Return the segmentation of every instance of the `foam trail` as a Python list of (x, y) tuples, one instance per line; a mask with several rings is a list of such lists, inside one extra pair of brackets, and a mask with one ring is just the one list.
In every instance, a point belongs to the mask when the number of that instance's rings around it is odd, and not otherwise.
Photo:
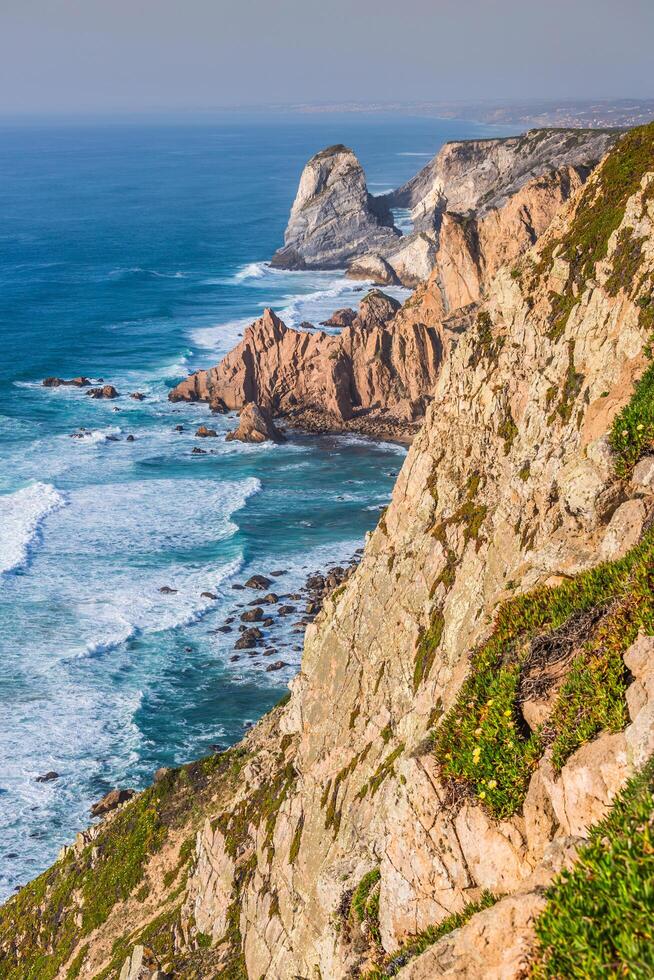
[(43, 523), (49, 514), (64, 506), (66, 500), (51, 484), (37, 483), (18, 491), (0, 497), (0, 575), (25, 567), (28, 563), (30, 552), (39, 540)]

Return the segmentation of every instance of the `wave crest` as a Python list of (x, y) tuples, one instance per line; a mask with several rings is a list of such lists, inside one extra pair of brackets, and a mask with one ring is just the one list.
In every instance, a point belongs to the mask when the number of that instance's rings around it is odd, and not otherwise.
[(0, 575), (15, 571), (28, 565), (30, 553), (40, 538), (43, 523), (50, 514), (64, 506), (66, 501), (63, 495), (50, 484), (39, 482), (15, 492), (0, 497)]

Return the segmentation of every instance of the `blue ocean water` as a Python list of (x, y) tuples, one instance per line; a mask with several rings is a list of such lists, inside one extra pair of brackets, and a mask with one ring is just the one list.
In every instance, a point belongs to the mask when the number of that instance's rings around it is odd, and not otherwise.
[[(206, 456), (192, 456), (195, 427), (209, 418), (206, 407), (169, 404), (166, 390), (190, 370), (216, 362), (267, 304), (273, 306), (289, 325), (318, 321), (340, 306), (357, 304), (363, 287), (335, 273), (276, 273), (264, 263), (281, 241), (301, 167), (311, 154), (334, 141), (352, 144), (367, 170), (371, 193), (381, 193), (411, 176), (447, 139), (498, 134), (487, 127), (439, 120), (327, 115), (315, 117), (261, 117), (0, 124), (0, 495), (0, 898), (51, 863), (61, 845), (88, 823), (88, 806), (114, 785), (143, 787), (156, 769), (208, 753), (213, 742), (230, 743), (279, 698), (300, 661), (300, 644), (291, 624), (276, 647), (287, 668), (270, 674), (265, 656), (233, 658), (234, 635), (212, 632), (247, 599), (230, 586), (253, 572), (286, 569), (274, 588), (291, 594), (311, 571), (351, 557), (387, 500), (405, 450), (352, 437), (315, 438), (294, 434), (285, 446), (245, 446), (214, 439)], [(115, 402), (90, 400), (80, 389), (41, 387), (45, 375), (80, 375), (112, 382), (123, 396)], [(60, 774), (56, 782), (36, 783), (35, 777), (50, 769)], [(211, 418), (222, 434), (235, 421)], [(126, 396), (137, 389), (147, 396), (141, 403)]]

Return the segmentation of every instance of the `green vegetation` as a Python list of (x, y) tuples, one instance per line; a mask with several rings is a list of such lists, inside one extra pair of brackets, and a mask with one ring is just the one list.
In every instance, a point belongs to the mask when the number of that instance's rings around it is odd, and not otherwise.
[[(609, 239), (622, 222), (627, 201), (639, 189), (642, 178), (646, 172), (654, 170), (654, 122), (629, 131), (605, 159), (583, 192), (572, 223), (563, 237), (549, 243), (534, 271), (539, 276), (550, 271), (555, 255), (568, 263), (571, 271), (563, 295), (552, 294), (551, 336), (555, 341), (563, 334), (570, 312), (578, 302), (587, 280), (594, 275), (596, 263), (607, 257)], [(609, 290), (619, 290), (626, 275), (635, 276), (639, 262), (637, 246), (621, 237), (616, 258), (616, 266), (609, 280)]]
[(384, 781), (394, 770), (394, 763), (404, 750), (404, 743), (401, 743), (383, 760), (369, 780), (363, 784), (357, 794), (357, 799), (363, 799), (369, 791), (373, 797)]
[(642, 245), (645, 241), (645, 237), (635, 238), (633, 234), (633, 228), (627, 227), (619, 232), (616, 246), (613, 257), (612, 271), (606, 282), (605, 287), (610, 296), (616, 296), (621, 289), (631, 292), (643, 259)]
[(654, 446), (654, 364), (651, 364), (637, 383), (631, 402), (615, 417), (610, 434), (610, 445), (616, 456), (616, 469), (619, 476), (628, 478), (639, 459)]
[[(16, 951), (5, 956), (3, 980), (50, 980), (67, 960), (79, 940), (105, 921), (115, 904), (124, 901), (136, 888), (143, 888), (143, 878), (148, 860), (161, 847), (171, 831), (201, 818), (203, 803), (212, 792), (215, 778), (235, 780), (245, 757), (244, 749), (236, 749), (212, 756), (170, 772), (105, 822), (97, 838), (78, 853), (71, 849), (64, 858), (24, 888), (0, 910), (0, 941), (5, 949)], [(192, 850), (186, 849), (183, 856), (188, 865)], [(77, 968), (80, 952), (71, 966)], [(81, 913), (81, 926), (76, 920)]]
[(297, 775), (292, 762), (284, 762), (284, 754), (280, 754), (274, 776), (271, 780), (263, 780), (250, 795), (246, 797), (231, 809), (224, 812), (214, 820), (212, 826), (220, 829), (225, 839), (225, 850), (236, 861), (250, 840), (250, 826), (259, 827), (263, 822), (266, 830), (265, 843), (269, 863), (274, 855), (273, 836), (279, 810), (295, 783)]
[(487, 513), (487, 507), (474, 502), (481, 484), (481, 476), (474, 472), (469, 478), (466, 485), (466, 496), (464, 501), (458, 509), (448, 518), (443, 519), (433, 527), (431, 533), (442, 545), (444, 549), (448, 549), (446, 534), (447, 528), (452, 525), (464, 525), (464, 543), (473, 540), (478, 540), (480, 530)]
[(294, 864), (299, 853), (304, 825), (304, 814), (301, 814), (296, 827), (289, 851), (289, 864)]
[(504, 441), (504, 452), (506, 456), (510, 451), (516, 436), (518, 435), (518, 430), (509, 407), (507, 406), (504, 416), (498, 428), (498, 434)]
[[(547, 745), (552, 742), (555, 764), (560, 767), (577, 747), (604, 729), (618, 731), (626, 724), (625, 694), (626, 678), (622, 655), (641, 629), (654, 634), (654, 602), (652, 568), (654, 564), (654, 531), (650, 530), (622, 560), (603, 564), (554, 588), (540, 587), (530, 593), (510, 599), (500, 608), (491, 637), (473, 654), (471, 670), (452, 709), (446, 715), (434, 734), (434, 751), (454, 797), (473, 796), (482, 801), (494, 817), (505, 819), (521, 807), (532, 771)], [(529, 688), (529, 675), (535, 670), (566, 658), (572, 665), (556, 699), (546, 731), (531, 732), (523, 721), (520, 705)]]
[(441, 609), (437, 606), (432, 613), (429, 627), (421, 635), (416, 648), (413, 682), (414, 693), (423, 681), (429, 676), (435, 657), (437, 649), (441, 641), (442, 633), (445, 623)]
[(547, 891), (547, 907), (536, 922), (537, 954), (531, 975), (537, 980), (556, 980), (563, 977), (573, 980), (616, 980), (627, 977), (633, 980), (649, 980), (654, 974), (654, 760), (650, 760), (641, 773), (632, 778), (617, 798), (608, 816), (591, 831), (589, 843), (583, 847), (573, 868), (560, 874)]
[(505, 338), (501, 336), (495, 337), (493, 333), (493, 324), (488, 311), (482, 310), (477, 314), (477, 331), (476, 342), (468, 366), (475, 369), (485, 358), (491, 364), (495, 365), (505, 342)]
[(411, 960), (422, 954), (427, 949), (450, 933), (464, 925), (476, 913), (491, 907), (497, 900), (495, 896), (488, 892), (484, 892), (478, 902), (466, 904), (460, 912), (449, 915), (437, 925), (428, 927), (423, 931), (407, 940), (395, 952), (384, 957), (383, 962), (363, 975), (362, 980), (384, 980), (397, 975), (402, 968)]
[(321, 809), (326, 807), (325, 824), (325, 829), (332, 829), (335, 838), (339, 832), (342, 815), (342, 799), (339, 807), (339, 793), (341, 785), (355, 770), (358, 765), (364, 761), (372, 747), (372, 743), (368, 742), (362, 751), (354, 755), (348, 764), (337, 773), (333, 781), (329, 780), (321, 798)]
[(354, 891), (351, 899), (350, 912), (353, 919), (360, 924), (366, 923), (370, 934), (376, 943), (380, 943), (379, 924), (379, 897), (380, 869), (376, 868), (365, 874)]
[[(569, 421), (572, 414), (574, 402), (580, 392), (585, 376), (575, 371), (574, 360), (575, 343), (573, 339), (568, 345), (568, 365), (561, 392), (561, 396), (556, 408), (548, 418), (549, 424), (553, 423), (558, 415), (565, 424)], [(548, 389), (546, 399), (548, 400), (552, 389)], [(555, 389), (554, 397), (559, 389)]]

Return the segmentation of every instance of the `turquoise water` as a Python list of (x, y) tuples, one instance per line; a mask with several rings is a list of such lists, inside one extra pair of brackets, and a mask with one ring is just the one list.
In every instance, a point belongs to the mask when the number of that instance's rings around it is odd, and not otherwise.
[[(213, 743), (231, 743), (280, 697), (300, 661), (300, 644), (290, 622), (276, 646), (287, 668), (267, 673), (268, 658), (233, 655), (234, 635), (211, 632), (248, 599), (230, 586), (253, 572), (286, 569), (274, 589), (292, 593), (311, 571), (351, 557), (387, 500), (405, 451), (351, 437), (318, 439), (294, 434), (285, 446), (247, 446), (212, 439), (207, 456), (192, 456), (195, 427), (209, 418), (206, 407), (169, 404), (166, 390), (190, 370), (216, 362), (267, 304), (292, 325), (322, 319), (336, 307), (356, 304), (363, 288), (337, 274), (272, 272), (264, 262), (279, 244), (302, 165), (313, 152), (336, 141), (352, 144), (367, 170), (372, 193), (381, 193), (412, 175), (446, 139), (490, 133), (487, 127), (435, 120), (327, 116), (314, 119), (241, 119), (0, 126), (0, 322), (4, 358), (0, 363), (0, 811), (0, 898), (51, 863), (59, 847), (88, 823), (89, 805), (114, 785), (142, 787), (156, 768), (208, 753)], [(76, 388), (43, 389), (43, 376), (80, 374), (114, 383), (122, 397), (115, 402), (95, 401)], [(47, 769), (61, 774), (53, 783), (34, 782)], [(212, 425), (225, 432), (235, 421), (212, 417)], [(126, 397), (134, 389), (147, 395), (142, 403)], [(178, 590), (169, 596), (158, 592), (164, 584)], [(84, 438), (70, 436), (84, 426)]]

